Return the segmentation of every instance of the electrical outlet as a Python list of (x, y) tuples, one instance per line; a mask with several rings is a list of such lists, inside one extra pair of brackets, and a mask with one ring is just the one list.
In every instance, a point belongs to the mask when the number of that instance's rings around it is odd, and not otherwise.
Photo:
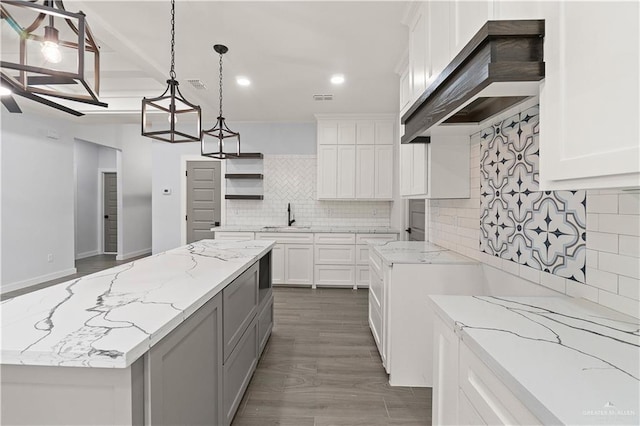
[(332, 209), (328, 208), (327, 211), (327, 216), (330, 217), (331, 217), (332, 213)]
[(372, 216), (375, 217), (376, 217), (378, 212), (377, 209), (373, 209), (372, 212)]
[(47, 258), (48, 263), (52, 263), (53, 261), (53, 254), (49, 254), (48, 253)]

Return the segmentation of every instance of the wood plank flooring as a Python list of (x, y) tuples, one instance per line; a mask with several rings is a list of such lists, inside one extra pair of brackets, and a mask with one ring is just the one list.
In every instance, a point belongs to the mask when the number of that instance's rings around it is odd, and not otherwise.
[(274, 327), (272, 335), (231, 426), (380, 426), (393, 425), (414, 426), (431, 424), (431, 388), (390, 387), (367, 322), (368, 290), (287, 288), (277, 287), (274, 291)]

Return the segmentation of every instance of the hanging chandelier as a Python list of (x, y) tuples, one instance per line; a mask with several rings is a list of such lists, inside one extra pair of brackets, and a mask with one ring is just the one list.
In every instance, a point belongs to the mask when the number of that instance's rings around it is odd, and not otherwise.
[[(178, 87), (179, 83), (176, 79), (175, 66), (175, 0), (171, 0), (171, 61), (169, 77), (167, 81), (167, 87), (163, 94), (155, 98), (142, 98), (142, 135), (151, 138), (171, 143), (194, 142), (201, 140), (201, 108), (187, 101), (181, 93)], [(150, 114), (161, 113), (166, 114), (167, 120), (159, 120), (153, 124), (150, 120)], [(154, 130), (156, 126), (160, 127)]]
[[(226, 46), (216, 44), (213, 48), (219, 55), (219, 114), (215, 125), (211, 129), (202, 131), (201, 148), (201, 155), (218, 159), (236, 158), (240, 156), (240, 134), (229, 129), (225, 121), (223, 114), (223, 55), (229, 51)], [(206, 137), (212, 137), (214, 141), (208, 141)]]
[(2, 97), (2, 102), (9, 111), (15, 113), (22, 112), (12, 95), (20, 96), (77, 116), (84, 114), (59, 103), (58, 99), (83, 103), (103, 107), (109, 106), (98, 99), (100, 76), (100, 56), (99, 47), (90, 29), (83, 12), (73, 13), (66, 10), (61, 0), (44, 0), (41, 5), (39, 1), (2, 0), (0, 7), (2, 26), (2, 59), (0, 64), (2, 87), (4, 91), (10, 93)]

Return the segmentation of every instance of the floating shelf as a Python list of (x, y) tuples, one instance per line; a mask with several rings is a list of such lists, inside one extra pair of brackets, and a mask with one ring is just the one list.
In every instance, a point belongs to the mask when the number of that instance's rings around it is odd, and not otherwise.
[(230, 174), (225, 174), (225, 178), (228, 179), (263, 179), (263, 174), (247, 173), (232, 173)]
[(261, 159), (263, 158), (263, 154), (261, 153), (240, 153), (240, 156), (238, 157), (233, 157), (229, 158), (232, 160), (243, 159)]
[(226, 196), (225, 194), (225, 199), (234, 200), (263, 200), (263, 195), (233, 195), (227, 194)]

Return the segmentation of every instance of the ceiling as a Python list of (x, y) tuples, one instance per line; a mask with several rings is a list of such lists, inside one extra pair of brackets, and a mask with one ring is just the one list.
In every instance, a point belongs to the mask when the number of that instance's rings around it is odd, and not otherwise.
[[(218, 114), (218, 56), (212, 49), (213, 44), (226, 44), (230, 50), (224, 57), (224, 115), (230, 121), (312, 121), (316, 113), (390, 113), (398, 110), (398, 76), (394, 70), (406, 53), (408, 31), (402, 22), (408, 2), (355, 1), (292, 2), (264, 1), (176, 1), (176, 72), (183, 95), (203, 108), (203, 127), (207, 127)], [(82, 120), (138, 121), (141, 97), (157, 97), (165, 90), (170, 60), (170, 1), (67, 1), (64, 6), (70, 11), (82, 10), (101, 47), (101, 100), (110, 104), (109, 109), (73, 104), (89, 115)], [(330, 76), (336, 73), (344, 74), (346, 82), (339, 86), (330, 84)], [(252, 83), (247, 88), (236, 85), (235, 78), (240, 75), (248, 77)], [(196, 90), (186, 79), (199, 79), (206, 85), (206, 90)], [(314, 101), (313, 94), (333, 94), (333, 101)], [(17, 99), (22, 107), (29, 101)]]

